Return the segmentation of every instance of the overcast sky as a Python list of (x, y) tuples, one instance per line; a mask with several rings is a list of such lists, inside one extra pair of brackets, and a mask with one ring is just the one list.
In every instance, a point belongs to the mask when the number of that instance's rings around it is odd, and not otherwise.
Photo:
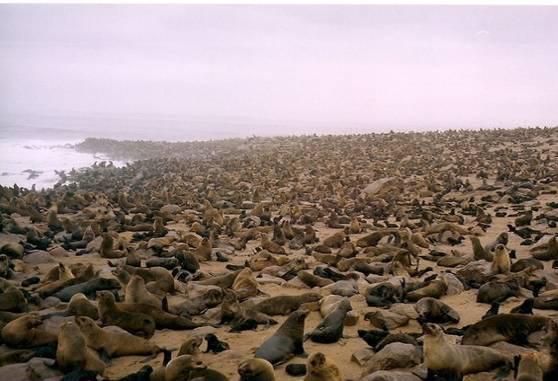
[(238, 134), (250, 133), (341, 132), (363, 130), (504, 127), (532, 125), (558, 125), (558, 7), (326, 6), (58, 5), (0, 5), (0, 129), (16, 117), (71, 117), (124, 118), (132, 129), (135, 121), (173, 119), (172, 128), (218, 128)]

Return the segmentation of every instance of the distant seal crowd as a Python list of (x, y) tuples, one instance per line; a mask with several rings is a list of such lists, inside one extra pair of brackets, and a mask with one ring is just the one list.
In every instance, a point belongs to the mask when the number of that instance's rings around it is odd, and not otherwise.
[(125, 380), (130, 381), (235, 380), (248, 381), (303, 380), (308, 381), (379, 380), (558, 380), (558, 128), (519, 128), (491, 130), (253, 138), (181, 143), (87, 139), (74, 148), (134, 161), (119, 169), (107, 161), (59, 175), (61, 180), (51, 189), (0, 187), (0, 380)]

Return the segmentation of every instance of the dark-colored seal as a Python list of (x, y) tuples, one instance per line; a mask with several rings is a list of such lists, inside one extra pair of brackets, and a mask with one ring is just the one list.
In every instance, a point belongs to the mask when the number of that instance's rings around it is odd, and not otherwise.
[(306, 310), (298, 310), (290, 314), (287, 319), (272, 336), (267, 339), (256, 351), (255, 358), (262, 358), (268, 361), (274, 365), (277, 365), (286, 361), (295, 355), (301, 355), (305, 353), (303, 346), (304, 325), (305, 319), (309, 312)]
[(220, 341), (216, 335), (211, 333), (210, 333), (205, 336), (205, 339), (207, 343), (207, 349), (205, 353), (211, 352), (213, 353), (217, 353), (225, 351), (230, 349), (230, 345), (224, 341)]
[(344, 298), (336, 307), (333, 311), (328, 314), (322, 321), (309, 335), (311, 340), (318, 343), (333, 343), (338, 341), (342, 337), (343, 333), (344, 323), (347, 312), (352, 310), (350, 302), (348, 298)]
[(120, 288), (120, 284), (116, 279), (110, 278), (95, 278), (86, 282), (70, 286), (59, 291), (52, 295), (64, 302), (69, 302), (72, 297), (76, 294), (81, 293), (89, 297), (94, 297), (98, 291), (118, 289)]
[(511, 297), (515, 296), (519, 296), (521, 290), (517, 280), (513, 279), (508, 281), (493, 281), (486, 283), (480, 287), (477, 296), (477, 303), (483, 303), (490, 304), (494, 302), (498, 302), (500, 303)]

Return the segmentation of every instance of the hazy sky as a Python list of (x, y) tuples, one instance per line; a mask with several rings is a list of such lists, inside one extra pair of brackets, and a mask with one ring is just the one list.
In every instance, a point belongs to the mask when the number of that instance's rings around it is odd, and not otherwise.
[(482, 127), (530, 125), (558, 125), (558, 7), (321, 6), (63, 5), (0, 5), (0, 129), (14, 117), (39, 116), (75, 117), (124, 118), (132, 129), (135, 121), (168, 118), (195, 128), (220, 128), (240, 134), (251, 132), (278, 133), (366, 130)]

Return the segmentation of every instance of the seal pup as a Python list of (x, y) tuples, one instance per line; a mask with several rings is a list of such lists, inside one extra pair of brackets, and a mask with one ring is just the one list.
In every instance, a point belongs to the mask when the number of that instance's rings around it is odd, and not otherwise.
[(304, 324), (306, 318), (309, 313), (309, 310), (297, 310), (289, 315), (287, 319), (272, 336), (265, 340), (263, 344), (255, 351), (255, 358), (262, 358), (268, 361), (275, 366), (280, 364), (288, 360), (295, 355), (301, 355), (305, 354), (303, 346)]
[(511, 359), (502, 353), (494, 349), (475, 345), (459, 345), (450, 343), (446, 338), (442, 330), (438, 325), (430, 323), (425, 323), (423, 327), (425, 334), (423, 341), (424, 361), (430, 375), (437, 372), (457, 376), (459, 380), (463, 375), (491, 370), (502, 365), (511, 365)]
[(334, 310), (327, 315), (320, 323), (308, 336), (312, 341), (319, 343), (333, 343), (338, 341), (343, 335), (344, 324), (347, 313), (353, 309), (348, 298), (344, 298), (341, 302), (338, 303)]
[(230, 345), (224, 341), (220, 341), (216, 335), (211, 333), (208, 334), (204, 336), (207, 343), (207, 348), (205, 352), (206, 353), (210, 352), (215, 353), (217, 353), (225, 351), (230, 349)]
[(256, 358), (246, 360), (240, 363), (238, 367), (238, 373), (240, 377), (240, 381), (275, 381), (275, 377), (273, 365), (268, 361), (264, 359)]
[(508, 251), (504, 245), (498, 244), (495, 248), (494, 254), (491, 267), (492, 274), (509, 274), (511, 267), (511, 262), (510, 257)]
[(86, 340), (79, 328), (74, 322), (69, 321), (62, 324), (58, 337), (58, 344), (56, 354), (56, 362), (62, 371), (66, 372), (78, 369), (82, 369), (92, 371), (101, 374), (103, 373), (106, 365), (99, 357), (95, 351), (86, 345)]
[(307, 374), (304, 379), (304, 381), (340, 381), (342, 380), (340, 372), (337, 366), (327, 360), (324, 354), (320, 352), (316, 352), (309, 356), (307, 363)]
[(132, 355), (141, 355), (156, 354), (163, 350), (156, 345), (151, 343), (144, 339), (128, 333), (112, 331), (108, 331), (100, 327), (89, 317), (82, 316), (74, 318), (84, 337), (88, 346), (96, 350), (105, 352), (110, 357), (114, 357)]
[(200, 351), (200, 346), (201, 346), (203, 342), (203, 338), (200, 336), (195, 335), (185, 341), (180, 347), (178, 352), (178, 356), (183, 355), (189, 355), (196, 356)]

